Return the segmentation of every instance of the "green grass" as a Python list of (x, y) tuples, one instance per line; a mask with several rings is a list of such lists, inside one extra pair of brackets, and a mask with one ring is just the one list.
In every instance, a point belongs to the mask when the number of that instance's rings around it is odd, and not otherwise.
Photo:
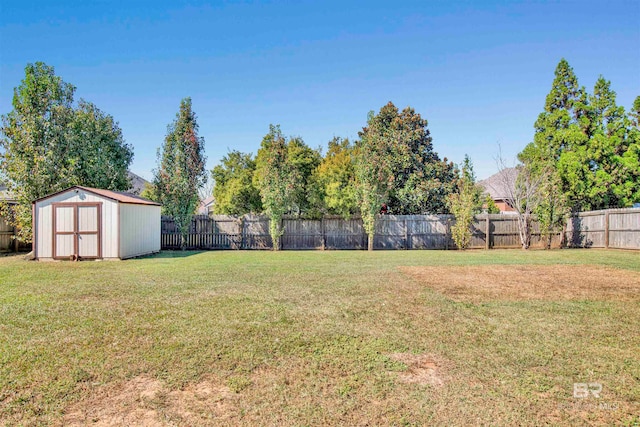
[[(147, 404), (160, 422), (171, 425), (222, 423), (256, 425), (382, 424), (386, 425), (467, 424), (634, 424), (640, 423), (640, 296), (630, 301), (572, 300), (488, 301), (476, 304), (457, 301), (418, 283), (398, 270), (399, 266), (514, 265), (588, 265), (640, 272), (640, 253), (628, 251), (580, 250), (544, 251), (458, 251), (204, 252), (166, 252), (154, 257), (119, 262), (43, 263), (23, 261), (20, 257), (0, 257), (0, 425), (62, 424), (71, 409), (108, 390), (112, 395), (133, 379), (143, 377), (160, 381), (167, 392)], [(203, 405), (188, 419), (173, 407), (171, 391), (186, 390), (205, 379), (228, 391), (224, 409), (226, 418), (215, 419)], [(445, 384), (438, 386), (404, 383), (396, 375), (408, 367), (388, 356), (394, 353), (430, 354), (436, 359)], [(575, 400), (572, 395), (575, 382), (603, 383), (602, 399)], [(598, 407), (603, 402), (615, 409)]]

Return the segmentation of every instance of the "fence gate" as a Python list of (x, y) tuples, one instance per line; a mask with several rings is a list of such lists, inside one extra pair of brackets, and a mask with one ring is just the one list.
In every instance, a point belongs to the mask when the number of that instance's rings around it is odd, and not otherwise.
[(86, 259), (102, 257), (101, 248), (101, 203), (53, 203), (53, 259), (63, 259), (73, 257)]

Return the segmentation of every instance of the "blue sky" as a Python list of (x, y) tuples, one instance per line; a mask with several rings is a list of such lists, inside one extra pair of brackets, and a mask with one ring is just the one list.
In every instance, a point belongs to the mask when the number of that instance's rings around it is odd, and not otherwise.
[(505, 158), (512, 159), (533, 137), (533, 122), (542, 110), (558, 60), (565, 57), (589, 91), (600, 74), (611, 81), (620, 105), (628, 109), (640, 91), (640, 1), (481, 2), (410, 1), (324, 2), (83, 1), (4, 1), (0, 2), (0, 114), (10, 112), (13, 88), (21, 83), (26, 63), (42, 61), (55, 67), (57, 74), (77, 87), (76, 97), (91, 101), (118, 121), (127, 141), (134, 146), (135, 156), (131, 169), (149, 180), (156, 165), (156, 153), (183, 97), (191, 96), (205, 142), (209, 170), (230, 148), (255, 153), (270, 123), (280, 124), (285, 134), (300, 136), (312, 147), (324, 146), (334, 136), (354, 138), (366, 122), (367, 113), (391, 101), (401, 108), (409, 105), (427, 119), (437, 153), (459, 164), (468, 152), (481, 179), (494, 173), (499, 143)]

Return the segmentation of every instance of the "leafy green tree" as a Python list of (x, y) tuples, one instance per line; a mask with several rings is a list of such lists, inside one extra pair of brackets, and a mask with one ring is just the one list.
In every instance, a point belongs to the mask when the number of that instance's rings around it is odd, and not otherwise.
[(2, 117), (2, 123), (0, 143), (3, 149), (0, 159), (0, 171), (7, 178), (9, 190), (14, 194), (18, 202), (11, 213), (12, 224), (19, 228), (19, 240), (31, 242), (31, 202), (52, 192), (59, 191), (74, 185), (81, 185), (116, 190), (125, 190), (129, 188), (127, 171), (133, 157), (132, 147), (125, 143), (120, 129), (111, 116), (101, 111), (94, 105), (81, 99), (76, 108), (74, 102), (75, 87), (55, 75), (54, 68), (41, 62), (26, 65), (24, 80), (14, 89), (13, 110)]
[(634, 101), (633, 105), (629, 114), (630, 120), (630, 124), (632, 128), (637, 130), (640, 129), (640, 96), (637, 96)]
[(131, 184), (128, 175), (128, 168), (133, 158), (132, 147), (125, 143), (121, 129), (111, 116), (103, 112), (91, 103), (80, 100), (71, 124), (71, 133), (68, 145), (67, 158), (67, 169), (71, 180), (93, 187), (107, 189), (127, 190)]
[[(590, 129), (586, 107), (587, 98), (584, 89), (579, 87), (577, 78), (566, 60), (562, 59), (555, 70), (555, 76), (550, 93), (546, 97), (545, 110), (539, 115), (535, 125), (536, 131), (533, 142), (527, 145), (519, 157), (525, 166), (522, 170), (526, 170), (531, 182), (537, 182), (541, 176), (547, 176), (536, 188), (536, 208), (530, 212), (537, 214), (541, 231), (546, 240), (546, 246), (550, 247), (553, 234), (565, 221), (569, 204), (569, 176), (585, 178), (580, 166), (581, 159), (585, 156), (584, 151), (578, 147), (585, 147)], [(527, 232), (523, 234), (523, 247), (528, 247), (529, 236), (527, 218), (519, 213), (522, 218), (521, 224), (527, 225)], [(574, 194), (580, 193), (580, 189), (574, 188)], [(567, 174), (570, 168), (574, 172)], [(567, 151), (572, 154), (567, 156)]]
[(529, 166), (533, 174), (550, 170), (550, 179), (539, 189), (546, 193), (537, 213), (545, 229), (549, 232), (564, 222), (564, 217), (569, 210), (586, 210), (630, 206), (640, 195), (638, 158), (632, 122), (621, 107), (616, 105), (616, 93), (611, 90), (610, 82), (601, 77), (597, 80), (592, 95), (587, 94), (584, 88), (579, 87), (576, 76), (564, 58), (557, 66), (551, 91), (547, 97), (544, 112), (540, 114), (535, 124), (536, 132), (534, 139), (519, 156), (520, 160)]
[(501, 213), (499, 208), (491, 196), (491, 195), (487, 194), (484, 200), (483, 206), (485, 207), (486, 211), (486, 213), (491, 214), (497, 214)]
[(447, 200), (448, 205), (455, 218), (455, 223), (451, 229), (453, 239), (456, 245), (460, 249), (465, 249), (469, 246), (472, 236), (472, 226), (474, 215), (480, 212), (482, 207), (482, 202), (481, 197), (482, 191), (477, 185), (472, 163), (468, 155), (465, 155), (463, 166), (457, 183), (457, 192), (448, 195)]
[(600, 76), (595, 85), (593, 95), (589, 97), (592, 119), (592, 131), (589, 143), (586, 149), (589, 167), (589, 181), (590, 185), (586, 196), (589, 201), (589, 208), (596, 209), (631, 206), (640, 192), (640, 170), (637, 166), (637, 162), (628, 161), (638, 157), (631, 128), (632, 124), (623, 107), (616, 105), (616, 93), (610, 88), (610, 82)]
[(329, 143), (327, 152), (320, 164), (314, 171), (311, 179), (315, 192), (312, 196), (311, 204), (320, 213), (338, 215), (347, 218), (356, 213), (358, 209), (355, 185), (355, 170), (354, 166), (355, 148), (348, 139), (343, 139), (335, 136)]
[(402, 187), (396, 189), (394, 194), (392, 194), (390, 208), (392, 213), (405, 214), (449, 213), (447, 201), (448, 195), (457, 191), (456, 187), (457, 175), (455, 166), (445, 158), (441, 161), (437, 160), (427, 164), (413, 173)]
[(139, 197), (146, 199), (159, 202), (160, 198), (157, 193), (155, 186), (151, 183), (148, 182), (144, 184), (144, 187), (140, 193)]
[(376, 219), (383, 203), (388, 200), (393, 181), (390, 151), (391, 147), (389, 139), (385, 134), (386, 130), (382, 121), (377, 119), (372, 110), (368, 116), (368, 125), (359, 133), (360, 139), (357, 144), (355, 163), (356, 191), (364, 229), (368, 236), (368, 250), (373, 251)]
[(636, 203), (640, 203), (640, 95), (635, 99), (629, 115), (629, 132), (627, 137), (629, 142), (626, 151), (621, 155), (620, 162), (623, 168), (628, 171), (630, 178), (621, 184), (619, 189), (625, 196), (625, 206), (630, 206)]
[(238, 215), (243, 215), (247, 213), (258, 213), (262, 211), (262, 204), (259, 190), (253, 183), (253, 179), (256, 167), (256, 162), (252, 155), (233, 150), (222, 158), (221, 164), (214, 167), (211, 175), (214, 182), (213, 194), (215, 198), (214, 212), (219, 214)]
[(191, 99), (187, 97), (181, 101), (179, 110), (173, 123), (168, 126), (167, 133), (162, 149), (158, 152), (159, 168), (154, 171), (154, 184), (159, 200), (163, 206), (163, 213), (172, 216), (181, 234), (181, 248), (185, 249), (191, 218), (199, 203), (198, 189), (204, 185), (207, 179), (205, 168), (204, 138), (198, 136), (198, 127), (196, 115), (193, 111)]
[(357, 143), (356, 172), (357, 193), (365, 230), (369, 236), (369, 248), (372, 249), (376, 215), (383, 202), (388, 205), (390, 213), (398, 214), (431, 213), (447, 212), (446, 197), (456, 189), (454, 184), (456, 176), (453, 164), (441, 160), (433, 150), (431, 137), (427, 128), (427, 122), (409, 106), (401, 112), (390, 102), (376, 115), (370, 111), (367, 125), (359, 134), (361, 140)]
[(305, 144), (301, 137), (292, 137), (287, 143), (287, 162), (291, 170), (292, 176), (296, 177), (296, 184), (292, 192), (290, 211), (294, 215), (311, 214), (312, 206), (312, 196), (314, 191), (313, 187), (312, 174), (322, 161), (322, 157), (319, 151), (311, 148)]
[(288, 160), (288, 147), (279, 125), (270, 125), (269, 133), (263, 139), (256, 160), (256, 169), (254, 175), (254, 185), (259, 189), (265, 214), (270, 218), (270, 225), (269, 229), (273, 244), (273, 249), (277, 251), (280, 247), (280, 239), (284, 231), (281, 223), (283, 215), (288, 212), (294, 200), (295, 188), (298, 178), (294, 169)]
[[(551, 167), (554, 178), (560, 184), (553, 190), (563, 194), (572, 193), (571, 201), (577, 201), (584, 190), (578, 186), (585, 182), (585, 170), (579, 166), (584, 160), (586, 154), (581, 147), (585, 147), (588, 140), (591, 127), (587, 107), (587, 96), (584, 88), (579, 87), (577, 78), (566, 60), (562, 59), (556, 68), (551, 90), (546, 99), (544, 111), (539, 115), (535, 123), (535, 131), (534, 141), (527, 146), (519, 156), (520, 160), (527, 165), (533, 175)], [(547, 206), (548, 211), (561, 211), (564, 207)], [(548, 200), (551, 204), (555, 203), (555, 198), (551, 196)]]

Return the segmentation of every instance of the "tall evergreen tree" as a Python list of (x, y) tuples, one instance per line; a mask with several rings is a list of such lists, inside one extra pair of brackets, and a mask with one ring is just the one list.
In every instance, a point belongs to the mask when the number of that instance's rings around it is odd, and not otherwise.
[(567, 210), (586, 210), (628, 206), (637, 198), (640, 172), (637, 167), (632, 128), (623, 108), (615, 105), (616, 93), (610, 89), (610, 83), (601, 77), (597, 81), (592, 95), (588, 95), (584, 88), (579, 87), (576, 76), (564, 58), (557, 66), (551, 90), (546, 99), (545, 111), (540, 114), (535, 124), (536, 131), (534, 139), (519, 155), (520, 160), (527, 165), (533, 173), (549, 173), (549, 178), (540, 189), (546, 194), (537, 212), (543, 228), (548, 231), (562, 223)]
[(544, 110), (538, 117), (534, 125), (535, 129), (534, 141), (526, 146), (518, 158), (526, 165), (531, 174), (545, 174), (550, 177), (545, 182), (544, 190), (547, 196), (542, 197), (537, 212), (545, 229), (550, 230), (562, 222), (567, 206), (580, 204), (579, 200), (585, 192), (588, 168), (585, 164), (587, 157), (585, 149), (592, 131), (587, 108), (587, 98), (586, 91), (578, 85), (578, 79), (567, 61), (563, 57), (556, 68), (551, 90), (546, 98)]
[(587, 194), (590, 209), (599, 209), (629, 206), (636, 200), (637, 194), (640, 190), (640, 169), (630, 164), (627, 160), (637, 155), (637, 149), (633, 145), (633, 138), (630, 119), (626, 115), (623, 107), (616, 104), (616, 94), (611, 88), (610, 82), (600, 76), (595, 85), (593, 95), (589, 96), (592, 120), (592, 135), (586, 150), (590, 169), (589, 180), (589, 190)]
[(159, 167), (154, 173), (154, 184), (159, 200), (163, 206), (163, 213), (172, 216), (181, 234), (181, 248), (185, 248), (192, 215), (194, 214), (199, 202), (198, 189), (206, 183), (207, 178), (205, 169), (204, 138), (198, 136), (198, 126), (196, 116), (192, 109), (191, 98), (186, 98), (181, 101), (179, 111), (176, 115), (176, 119), (168, 127), (164, 143), (158, 154), (159, 160)]

